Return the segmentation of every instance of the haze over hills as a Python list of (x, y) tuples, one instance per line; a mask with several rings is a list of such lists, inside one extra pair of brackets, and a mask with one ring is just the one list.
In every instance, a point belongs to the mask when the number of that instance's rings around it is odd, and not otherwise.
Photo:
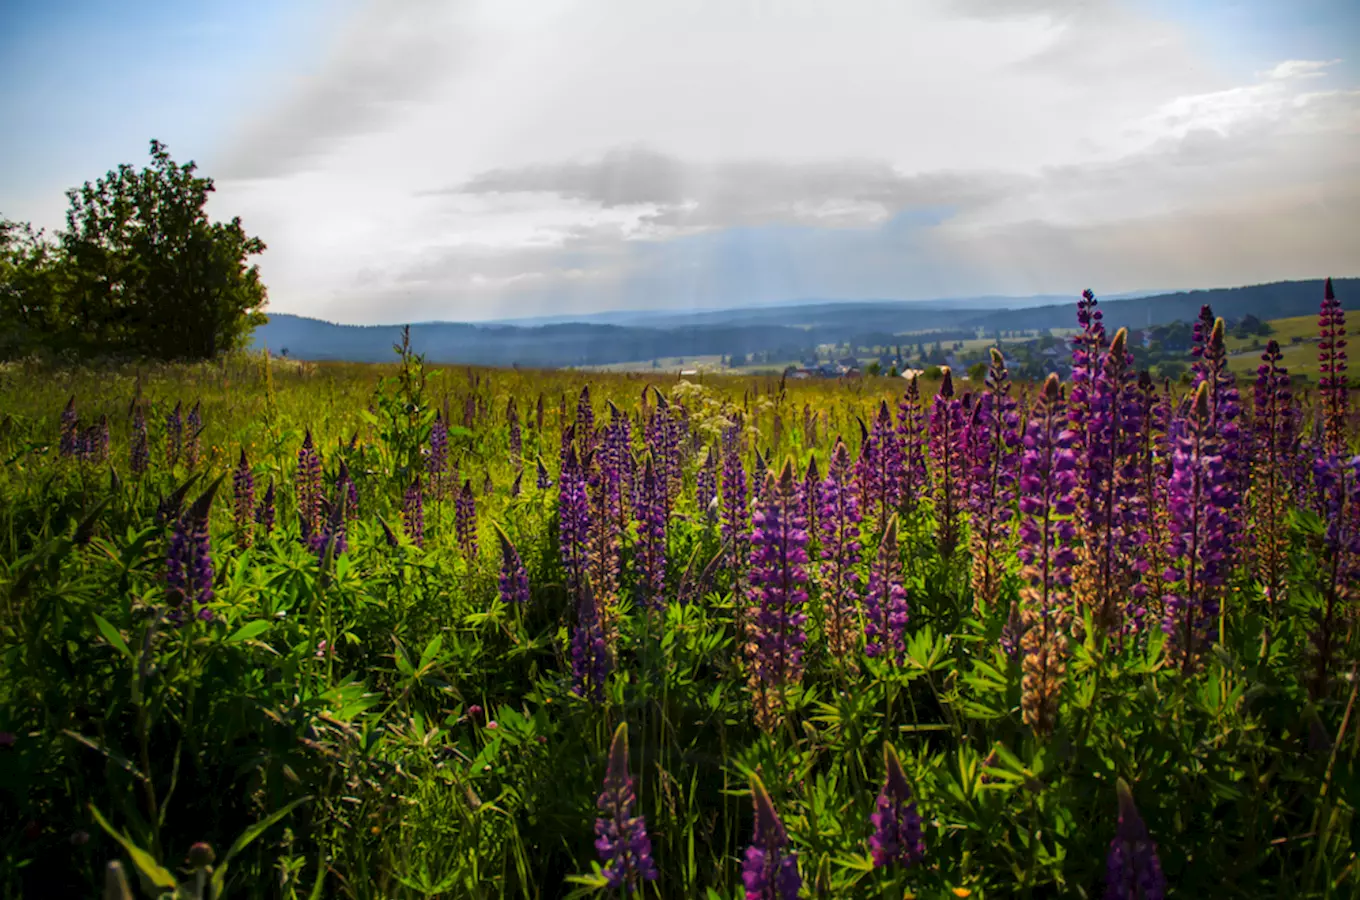
[[(811, 301), (737, 309), (647, 313), (642, 311), (607, 313), (561, 321), (523, 320), (512, 323), (480, 324), (430, 322), (411, 325), (413, 348), (432, 362), (544, 368), (640, 362), (666, 357), (768, 354), (784, 359), (798, 359), (825, 343), (868, 347), (1007, 332), (1073, 327), (1075, 320), (1075, 298), (1044, 297), (1018, 298), (968, 298), (957, 301)], [(1322, 293), (1322, 279), (1101, 300), (1101, 306), (1108, 329), (1126, 326), (1132, 329), (1193, 319), (1206, 302), (1230, 322), (1251, 314), (1262, 319), (1306, 315), (1316, 312)], [(392, 345), (400, 339), (401, 327), (343, 325), (286, 314), (271, 314), (269, 323), (255, 331), (254, 344), (297, 359), (381, 362), (393, 359)], [(1334, 279), (1334, 287), (1346, 306), (1360, 308), (1360, 278)]]

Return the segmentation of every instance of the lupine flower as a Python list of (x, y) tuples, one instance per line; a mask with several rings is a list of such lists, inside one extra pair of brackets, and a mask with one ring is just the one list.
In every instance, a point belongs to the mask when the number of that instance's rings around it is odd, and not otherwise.
[(1195, 361), (1192, 365), (1193, 377), (1192, 384), (1195, 388), (1209, 377), (1209, 367), (1204, 360), (1205, 352), (1208, 347), (1215, 319), (1209, 304), (1203, 304), (1193, 327), (1192, 337), (1191, 354)]
[[(177, 518), (171, 537), (167, 554), (166, 575), (167, 601), (170, 608), (169, 616), (172, 621), (183, 625), (186, 613), (203, 621), (211, 621), (213, 615), (207, 605), (213, 600), (213, 568), (209, 530), (209, 516), (213, 497), (221, 481), (220, 477), (195, 502), (185, 513)], [(200, 608), (194, 614), (194, 606)]]
[(656, 474), (650, 455), (645, 462), (642, 477), (641, 502), (637, 508), (639, 543), (638, 551), (641, 570), (639, 574), (640, 603), (645, 608), (662, 609), (665, 605), (666, 553), (666, 532), (667, 520), (660, 478)]
[(627, 723), (621, 723), (616, 730), (610, 747), (608, 767), (602, 791), (597, 800), (597, 808), (603, 814), (595, 822), (597, 838), (595, 845), (604, 866), (602, 871), (610, 887), (623, 889), (627, 894), (641, 889), (640, 882), (656, 880), (657, 875), (644, 817), (632, 815), (636, 797), (628, 768)]
[(816, 542), (819, 502), (819, 489), (821, 481), (821, 475), (817, 466), (815, 455), (810, 455), (803, 479), (802, 489), (806, 504), (806, 528), (811, 539), (810, 543)]
[(871, 820), (874, 830), (870, 843), (874, 868), (882, 868), (894, 864), (909, 867), (921, 861), (925, 852), (921, 818), (918, 812), (898, 754), (890, 743), (884, 742), (885, 782), (877, 798)]
[(408, 486), (404, 492), (402, 513), (405, 530), (408, 537), (415, 546), (423, 548), (425, 531), (423, 508), (423, 493), (420, 479), (418, 475)]
[(760, 778), (752, 774), (751, 785), (755, 815), (752, 844), (746, 849), (742, 869), (742, 876), (747, 900), (796, 900), (803, 883), (798, 868), (797, 853), (788, 850), (789, 840), (783, 824)]
[(914, 510), (920, 495), (925, 491), (928, 481), (926, 454), (927, 417), (921, 401), (918, 378), (914, 375), (908, 382), (908, 386), (898, 406), (898, 433), (903, 452), (904, 465), (900, 492), (902, 509), (908, 512)]
[(902, 566), (898, 548), (897, 529), (897, 517), (893, 516), (884, 530), (874, 562), (871, 566), (868, 585), (865, 595), (865, 654), (871, 658), (884, 657), (889, 663), (900, 664), (905, 650), (905, 630), (908, 619), (906, 593), (902, 583)]
[(755, 697), (757, 723), (767, 730), (772, 730), (781, 714), (785, 687), (801, 681), (803, 654), (807, 573), (805, 500), (789, 459), (777, 479), (771, 473), (760, 506), (753, 516), (751, 579), (757, 603), (752, 619), (751, 640), (757, 650), (752, 661), (751, 681)]
[(1323, 585), (1323, 605), (1310, 632), (1313, 672), (1309, 680), (1310, 695), (1315, 699), (1323, 696), (1328, 685), (1329, 673), (1338, 640), (1344, 640), (1345, 628), (1338, 620), (1341, 611), (1349, 608), (1351, 599), (1360, 595), (1360, 455), (1344, 461), (1331, 454), (1317, 460), (1315, 464), (1319, 494), (1323, 498), (1326, 526), (1323, 551), (1323, 560), (1326, 579)]
[(768, 469), (768, 459), (756, 448), (752, 472), (752, 479), (751, 489), (753, 502), (759, 503), (767, 483)]
[(75, 405), (74, 396), (72, 396), (60, 416), (59, 452), (62, 457), (72, 457), (77, 454), (79, 442), (79, 421)]
[(302, 539), (309, 539), (320, 530), (321, 522), (322, 489), (321, 478), (321, 459), (314, 447), (309, 428), (305, 433), (303, 442), (299, 451), (296, 473), (296, 485), (297, 507)]
[(516, 473), (509, 490), (510, 497), (519, 497), (522, 492), (522, 481), (524, 472), (522, 466), (516, 467)]
[(1163, 900), (1167, 887), (1157, 854), (1156, 845), (1151, 839), (1134, 803), (1128, 784), (1122, 778), (1117, 781), (1117, 792), (1119, 809), (1116, 833), (1111, 843), (1107, 861), (1105, 900)]
[(150, 461), (149, 440), (147, 425), (143, 409), (140, 404), (134, 409), (129, 464), (131, 472), (138, 477), (143, 476), (148, 469)]
[(465, 480), (461, 491), (456, 499), (455, 514), (455, 530), (457, 539), (466, 559), (472, 563), (478, 556), (478, 542), (475, 497), (470, 479)]
[(501, 600), (508, 605), (523, 605), (528, 603), (530, 596), (530, 589), (527, 571), (517, 550), (504, 531), (499, 525), (495, 525), (497, 535), (501, 551), (501, 564), (498, 583)]
[(1103, 323), (1103, 313), (1097, 308), (1098, 301), (1093, 292), (1087, 288), (1078, 302), (1077, 322), (1081, 330), (1072, 340), (1072, 390), (1067, 406), (1071, 430), (1073, 434), (1073, 449), (1079, 459), (1084, 455), (1086, 443), (1085, 438), (1091, 408), (1093, 385), (1100, 372), (1102, 355), (1105, 348), (1106, 334)]
[(317, 555), (319, 564), (324, 565), (329, 551), (331, 558), (338, 557), (347, 551), (347, 533), (349, 493), (346, 487), (348, 472), (346, 464), (342, 460), (332, 501), (322, 498), (322, 525), (320, 531), (312, 535), (309, 540), (310, 545)]
[(541, 457), (536, 457), (536, 487), (540, 490), (546, 490), (551, 487), (552, 481), (544, 464)]
[(862, 510), (864, 514), (877, 519), (880, 533), (901, 502), (901, 493), (905, 469), (905, 460), (901, 443), (886, 402), (881, 401), (871, 429), (862, 446), (857, 466), (857, 475), (862, 493)]
[(574, 446), (568, 445), (566, 459), (561, 472), (559, 494), (559, 554), (570, 593), (577, 598), (582, 593), (586, 578), (586, 540), (589, 517), (589, 505), (585, 477), (581, 471)]
[(1340, 301), (1335, 296), (1331, 278), (1327, 278), (1324, 287), (1324, 296), (1319, 317), (1319, 407), (1323, 418), (1326, 446), (1329, 453), (1339, 456), (1345, 452), (1347, 411), (1349, 394), (1347, 383), (1347, 364), (1345, 314)]
[(1171, 562), (1164, 576), (1171, 589), (1164, 599), (1165, 613), (1163, 628), (1171, 639), (1172, 652), (1188, 675), (1216, 630), (1221, 595), (1228, 569), (1228, 519), (1236, 504), (1221, 453), (1221, 444), (1213, 428), (1209, 403), (1209, 382), (1202, 382), (1194, 394), (1188, 416), (1175, 439), (1172, 455), (1173, 472), (1168, 490), (1169, 524), (1168, 556)]
[(710, 446), (706, 451), (704, 460), (696, 475), (696, 491), (695, 496), (697, 508), (709, 521), (713, 520), (711, 507), (717, 496), (717, 464), (714, 448)]
[(1251, 491), (1255, 530), (1252, 544), (1256, 573), (1272, 605), (1282, 597), (1287, 559), (1288, 543), (1286, 518), (1293, 486), (1288, 474), (1292, 466), (1292, 455), (1297, 433), (1297, 425), (1293, 413), (1289, 374), (1280, 364), (1282, 356), (1278, 342), (1272, 339), (1268, 342), (1259, 367), (1254, 392), (1254, 451), (1255, 473)]
[(588, 385), (584, 385), (581, 391), (578, 400), (575, 425), (575, 433), (580, 442), (580, 450), (583, 455), (593, 448), (595, 439), (595, 419)]
[(603, 702), (605, 681), (612, 666), (599, 606), (587, 585), (580, 591), (577, 602), (577, 623), (571, 637), (571, 647), (573, 674), (573, 691), (576, 695), (595, 703)]
[(1021, 590), (1023, 635), (1021, 642), (1023, 657), (1022, 708), (1024, 719), (1039, 736), (1050, 734), (1055, 723), (1059, 693), (1065, 672), (1069, 594), (1076, 557), (1072, 545), (1076, 533), (1070, 518), (1076, 509), (1076, 463), (1071, 447), (1075, 435), (1065, 427), (1066, 419), (1061, 388), (1056, 374), (1049, 374), (1027, 424), (1021, 461), (1020, 500), (1021, 521), (1019, 558), (1025, 583)]
[(510, 397), (507, 403), (506, 413), (508, 433), (508, 444), (511, 455), (517, 458), (522, 455), (522, 432), (517, 408), (514, 398)]
[(272, 477), (259, 505), (255, 512), (255, 522), (262, 527), (265, 535), (269, 535), (274, 527), (276, 514), (275, 499), (275, 486)]
[(182, 412), (182, 404), (178, 401), (171, 413), (167, 416), (166, 425), (166, 446), (167, 466), (172, 469), (177, 463), (183, 449), (184, 427)]
[(854, 652), (858, 645), (857, 612), (863, 585), (858, 570), (861, 554), (859, 495), (848, 450), (842, 440), (838, 438), (828, 466), (827, 476), (818, 487), (818, 508), (817, 523), (820, 529), (820, 550), (823, 563), (820, 569), (820, 593), (824, 606), (824, 627), (831, 656), (835, 663), (854, 670)]
[(606, 426), (602, 448), (602, 464), (608, 477), (608, 498), (609, 514), (616, 524), (616, 533), (620, 534), (625, 530), (628, 512), (626, 499), (632, 498), (636, 476), (632, 448), (632, 422), (611, 400), (608, 404), (610, 412), (610, 423)]
[(588, 517), (586, 521), (586, 574), (601, 614), (607, 641), (612, 645), (617, 631), (617, 605), (621, 567), (621, 538), (619, 525), (611, 510), (612, 489), (617, 487), (616, 473), (606, 459), (601, 446), (582, 453), (581, 461), (586, 487)]
[(968, 505), (972, 516), (970, 535), (972, 563), (971, 581), (977, 610), (989, 608), (999, 596), (1014, 510), (1018, 453), (1021, 443), (1017, 403), (1010, 395), (1011, 385), (1003, 356), (993, 347), (986, 383), (987, 389), (974, 407), (964, 449), (970, 468)]
[(436, 417), (431, 429), (429, 441), (429, 452), (426, 461), (426, 471), (430, 479), (429, 488), (432, 499), (442, 499), (446, 493), (448, 466), (448, 434), (446, 418), (437, 412)]
[(255, 498), (255, 484), (253, 474), (244, 449), (242, 447), (237, 467), (233, 475), (233, 510), (235, 523), (244, 545), (249, 546), (251, 536), (249, 527), (254, 516)]
[(958, 510), (962, 499), (960, 482), (962, 473), (961, 456), (961, 441), (965, 424), (961, 402), (955, 395), (950, 367), (942, 367), (943, 380), (939, 391), (933, 400), (929, 415), (929, 450), (934, 463), (937, 533), (938, 546), (941, 558), (949, 559), (958, 543), (959, 531)]
[(196, 401), (187, 418), (184, 445), (184, 455), (186, 466), (191, 470), (196, 468), (199, 462), (200, 436), (203, 427), (200, 402)]
[(652, 415), (647, 428), (647, 442), (651, 450), (659, 494), (668, 513), (672, 510), (677, 497), (680, 472), (680, 427), (672, 407), (661, 393), (657, 392), (657, 406)]

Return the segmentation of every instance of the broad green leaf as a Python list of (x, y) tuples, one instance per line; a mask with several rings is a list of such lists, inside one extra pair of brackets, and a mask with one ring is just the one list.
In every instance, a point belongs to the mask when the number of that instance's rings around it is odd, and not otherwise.
[(129, 660), (133, 659), (133, 654), (118, 630), (107, 620), (98, 614), (92, 614), (96, 626), (103, 636), (109, 643)]
[(257, 620), (248, 623), (240, 628), (228, 638), (228, 642), (233, 643), (241, 642), (252, 639), (267, 631), (271, 626), (270, 622), (263, 620)]
[(160, 866), (152, 855), (138, 846), (109, 823), (94, 804), (90, 803), (88, 807), (100, 826), (123, 847), (144, 877), (156, 888), (173, 891), (177, 889), (177, 883), (172, 873)]

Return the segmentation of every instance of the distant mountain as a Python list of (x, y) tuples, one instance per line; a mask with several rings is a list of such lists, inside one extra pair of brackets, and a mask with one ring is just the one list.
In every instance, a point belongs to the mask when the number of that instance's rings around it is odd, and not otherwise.
[[(586, 321), (504, 324), (422, 323), (411, 326), (412, 347), (432, 362), (551, 368), (642, 361), (665, 357), (765, 354), (779, 360), (802, 358), (820, 344), (907, 345), (930, 340), (954, 340), (977, 333), (1073, 327), (1075, 320), (1075, 298), (996, 298), (937, 301), (807, 301), (776, 306), (683, 312), (600, 314), (606, 317), (637, 317), (630, 322)], [(1230, 321), (1251, 314), (1263, 319), (1315, 313), (1323, 293), (1321, 280), (1105, 299), (1100, 304), (1107, 328), (1144, 326), (1192, 320), (1206, 302)], [(301, 360), (392, 361), (401, 327), (341, 325), (287, 314), (271, 314), (268, 323), (255, 331), (254, 345)], [(1360, 279), (1338, 279), (1333, 284), (1348, 307), (1360, 307)]]

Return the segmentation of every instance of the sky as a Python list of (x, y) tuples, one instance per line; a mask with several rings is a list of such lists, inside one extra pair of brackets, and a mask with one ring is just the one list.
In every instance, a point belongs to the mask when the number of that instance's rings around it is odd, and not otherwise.
[(59, 230), (69, 189), (122, 163), (145, 164), (152, 137), (216, 181), (210, 214), (239, 218), (269, 246), (258, 260), (273, 310), (353, 323), (498, 319), (614, 310), (712, 308), (815, 298), (933, 298), (1199, 288), (1360, 273), (1360, 3), (1349, 0), (502, 0), (4, 0), (0, 23), (0, 215)]

